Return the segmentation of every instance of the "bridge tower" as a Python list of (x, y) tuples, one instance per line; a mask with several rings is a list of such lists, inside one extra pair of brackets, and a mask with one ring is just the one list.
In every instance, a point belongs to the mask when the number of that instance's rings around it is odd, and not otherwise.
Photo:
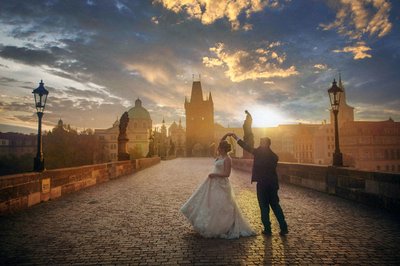
[(212, 96), (210, 91), (208, 98), (204, 99), (200, 80), (197, 81), (193, 80), (190, 101), (185, 97), (186, 128), (186, 155), (189, 157), (203, 157), (212, 156), (215, 150), (214, 135), (214, 110)]

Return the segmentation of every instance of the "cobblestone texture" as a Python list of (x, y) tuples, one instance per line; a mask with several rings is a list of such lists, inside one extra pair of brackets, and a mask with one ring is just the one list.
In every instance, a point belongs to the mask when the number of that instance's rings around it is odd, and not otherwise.
[[(129, 176), (115, 180), (75, 193), (54, 201), (46, 202), (16, 214), (0, 217), (0, 264), (49, 264), (53, 265), (68, 264), (93, 264), (174, 265), (178, 264), (211, 265), (250, 265), (273, 264), (277, 265), (310, 264), (372, 264), (376, 265), (391, 264), (400, 264), (400, 223), (398, 219), (382, 211), (318, 192), (282, 184), (279, 192), (281, 203), (289, 225), (289, 235), (280, 238), (276, 220), (272, 218), (273, 236), (268, 238), (262, 235), (234, 240), (205, 239), (196, 234), (180, 212), (179, 208), (213, 168), (213, 159), (178, 159), (165, 162)], [(254, 228), (261, 233), (260, 216), (255, 193), (255, 184), (250, 184), (250, 174), (233, 170), (231, 180), (240, 206)]]

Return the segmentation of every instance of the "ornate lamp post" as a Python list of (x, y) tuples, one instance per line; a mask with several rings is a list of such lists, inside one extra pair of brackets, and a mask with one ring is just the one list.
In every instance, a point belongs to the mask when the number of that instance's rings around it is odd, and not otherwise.
[(35, 106), (37, 111), (38, 119), (38, 129), (37, 150), (37, 154), (35, 158), (34, 159), (34, 171), (43, 171), (44, 169), (44, 159), (42, 149), (42, 143), (41, 126), (43, 114), (45, 107), (46, 102), (49, 91), (44, 88), (44, 84), (42, 80), (39, 84), (39, 87), (33, 90), (34, 97), (35, 101)]
[(339, 86), (338, 88), (335, 78), (330, 89), (328, 89), (328, 93), (330, 98), (330, 102), (334, 116), (335, 128), (335, 150), (333, 156), (333, 166), (343, 166), (343, 162), (342, 153), (340, 152), (339, 143), (338, 121), (338, 117), (339, 107), (341, 95), (343, 91)]

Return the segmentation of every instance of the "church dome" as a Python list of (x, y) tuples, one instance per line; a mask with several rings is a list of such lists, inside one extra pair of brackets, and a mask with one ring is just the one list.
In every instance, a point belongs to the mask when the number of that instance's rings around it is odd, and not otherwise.
[(135, 102), (135, 106), (128, 111), (128, 115), (129, 119), (136, 119), (151, 120), (150, 114), (149, 113), (143, 106), (142, 108), (142, 103), (140, 99), (137, 99)]
[(175, 121), (174, 121), (169, 128), (169, 130), (175, 130), (179, 127), (178, 126)]

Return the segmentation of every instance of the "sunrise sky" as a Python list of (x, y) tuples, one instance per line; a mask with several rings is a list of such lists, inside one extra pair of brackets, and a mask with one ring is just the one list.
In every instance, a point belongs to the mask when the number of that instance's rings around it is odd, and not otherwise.
[(51, 129), (61, 117), (65, 123), (77, 128), (107, 128), (140, 98), (151, 114), (154, 125), (160, 124), (164, 116), (167, 124), (180, 119), (184, 122), (184, 96), (190, 96), (192, 76), (200, 74), (204, 93), (212, 92), (216, 122), (226, 126), (242, 126), (245, 108), (253, 114), (255, 127), (294, 123), (318, 123), (329, 118), (329, 102), (327, 91), (340, 69), (347, 95), (348, 103), (356, 108), (356, 120), (385, 120), (391, 117), (396, 121), (400, 121), (400, 1), (378, 0), (295, 1), (283, 0), (270, 1), (252, 0), (223, 1), (217, 0), (139, 0), (133, 1), (111, 0), (29, 1), (1, 0), (0, 8), (0, 131), (24, 131), (20, 127), (37, 129), (37, 118), (34, 108), (32, 91), (42, 79), (50, 92), (43, 120), (45, 129)]

